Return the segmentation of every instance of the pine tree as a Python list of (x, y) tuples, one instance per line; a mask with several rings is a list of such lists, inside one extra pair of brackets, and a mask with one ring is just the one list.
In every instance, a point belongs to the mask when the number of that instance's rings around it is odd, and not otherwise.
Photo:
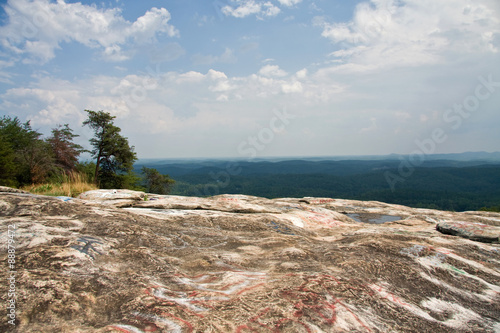
[(12, 187), (16, 187), (18, 183), (16, 179), (16, 171), (15, 156), (14, 151), (11, 147), (11, 145), (8, 141), (4, 135), (0, 135), (0, 185)]
[(51, 145), (57, 167), (61, 168), (67, 173), (76, 170), (79, 155), (85, 151), (82, 146), (74, 143), (73, 140), (80, 135), (75, 135), (67, 123), (63, 126), (59, 125), (56, 128), (52, 129), (52, 136), (47, 139), (47, 142)]
[(114, 125), (113, 121), (116, 117), (104, 111), (99, 111), (85, 110), (88, 114), (88, 119), (82, 123), (94, 130), (94, 138), (89, 140), (93, 148), (91, 152), (96, 160), (95, 177), (94, 177), (96, 184), (103, 188), (126, 188), (132, 186), (135, 178), (132, 171), (134, 163), (137, 159), (134, 147), (129, 145), (128, 139), (120, 134), (121, 129)]
[(144, 167), (142, 169), (142, 173), (145, 177), (146, 185), (146, 191), (149, 193), (162, 194), (166, 194), (170, 193), (172, 185), (176, 182), (167, 175), (160, 174), (160, 173), (157, 169)]
[(8, 151), (12, 151), (14, 155), (14, 159), (9, 162), (14, 164), (15, 168), (15, 177), (10, 176), (10, 183), (15, 183), (18, 185), (41, 182), (45, 180), (50, 173), (54, 170), (53, 155), (49, 145), (40, 138), (42, 134), (32, 129), (29, 121), (23, 123), (16, 117), (13, 118), (5, 116), (0, 119), (0, 136), (2, 136), (2, 140), (5, 144), (4, 151), (4, 158), (8, 160), (12, 157)]

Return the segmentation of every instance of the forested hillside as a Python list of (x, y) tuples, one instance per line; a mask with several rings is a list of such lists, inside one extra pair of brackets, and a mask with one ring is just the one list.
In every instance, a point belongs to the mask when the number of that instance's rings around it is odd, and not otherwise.
[(244, 194), (270, 198), (285, 197), (300, 197), (309, 196), (381, 201), (406, 205), (413, 207), (432, 208), (455, 211), (476, 210), (486, 207), (493, 210), (500, 208), (500, 166), (499, 162), (483, 161), (431, 160), (424, 163), (392, 188), (386, 178), (387, 172), (399, 175), (400, 160), (376, 160), (316, 161), (293, 160), (274, 162), (235, 162), (215, 161), (193, 162), (166, 164), (153, 164), (161, 173), (167, 173), (177, 181), (171, 194), (194, 196), (207, 196), (219, 194)]

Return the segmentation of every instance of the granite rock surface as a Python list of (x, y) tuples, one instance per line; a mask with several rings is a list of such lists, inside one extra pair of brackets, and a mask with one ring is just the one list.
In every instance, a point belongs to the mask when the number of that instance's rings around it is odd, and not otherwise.
[[(408, 207), (383, 203), (324, 198), (295, 198), (269, 199), (240, 195), (223, 195), (207, 198), (164, 196), (124, 190), (101, 190), (84, 193), (77, 199), (45, 197), (0, 188), (0, 256), (2, 264), (0, 290), (3, 304), (10, 304), (9, 291), (15, 293), (15, 311), (2, 305), (0, 327), (1, 332), (303, 332), (500, 332), (500, 245), (498, 241), (500, 214), (481, 212), (458, 213)], [(445, 226), (466, 228), (468, 232), (492, 236), (483, 239), (444, 231)], [(15, 251), (15, 263), (9, 268), (9, 244)], [(9, 314), (15, 314), (15, 320), (9, 323)]]

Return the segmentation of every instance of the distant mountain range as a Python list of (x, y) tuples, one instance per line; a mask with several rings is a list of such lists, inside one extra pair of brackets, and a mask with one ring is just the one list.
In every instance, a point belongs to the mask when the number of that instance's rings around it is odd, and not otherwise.
[(494, 210), (500, 210), (500, 152), (469, 152), (458, 154), (446, 154), (426, 155), (424, 161), (420, 161), (418, 157), (405, 155), (365, 156), (272, 158), (248, 160), (239, 159), (169, 159), (139, 160), (135, 166), (137, 172), (143, 166), (152, 167), (176, 180), (172, 194), (191, 196), (210, 196), (220, 194), (244, 194), (270, 198), (289, 197), (323, 197), (365, 200), (373, 200), (416, 207), (461, 211), (468, 210), (477, 210), (484, 207)]
[[(312, 157), (266, 158), (247, 160), (239, 159), (140, 159), (135, 166), (137, 170), (145, 166), (155, 168), (162, 173), (175, 177), (193, 174), (200, 175), (233, 168), (239, 170), (238, 175), (275, 174), (324, 174), (340, 176), (363, 174), (376, 171), (396, 169), (401, 165), (402, 161), (412, 161), (411, 156), (393, 154), (381, 156), (348, 156), (326, 157)], [(467, 153), (425, 155), (425, 161), (418, 165), (418, 167), (430, 168), (443, 167), (469, 167), (500, 164), (500, 152), (489, 153), (485, 152), (465, 152)]]
[[(295, 160), (312, 161), (336, 161), (351, 160), (366, 161), (389, 160), (398, 160), (408, 158), (410, 155), (400, 154), (391, 154), (387, 155), (354, 155), (332, 156), (310, 156), (300, 157), (296, 156), (282, 157), (272, 157), (248, 159), (232, 157), (224, 158), (167, 158), (141, 159), (136, 163), (139, 165), (153, 165), (172, 164), (177, 163), (181, 164), (198, 163), (206, 163), (226, 161), (249, 162), (275, 162)], [(473, 161), (496, 162), (500, 162), (500, 152), (468, 152), (460, 153), (438, 154), (432, 154), (424, 155), (426, 161), (442, 160), (455, 161)]]

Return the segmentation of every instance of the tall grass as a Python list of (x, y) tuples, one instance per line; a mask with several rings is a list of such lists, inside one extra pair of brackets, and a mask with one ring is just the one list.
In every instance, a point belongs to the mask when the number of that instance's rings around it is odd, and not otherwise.
[(33, 184), (28, 186), (24, 186), (22, 189), (35, 194), (54, 196), (62, 196), (75, 197), (84, 192), (98, 189), (88, 178), (85, 174), (77, 172), (71, 172), (68, 174), (63, 174), (56, 180), (52, 182), (41, 184)]

